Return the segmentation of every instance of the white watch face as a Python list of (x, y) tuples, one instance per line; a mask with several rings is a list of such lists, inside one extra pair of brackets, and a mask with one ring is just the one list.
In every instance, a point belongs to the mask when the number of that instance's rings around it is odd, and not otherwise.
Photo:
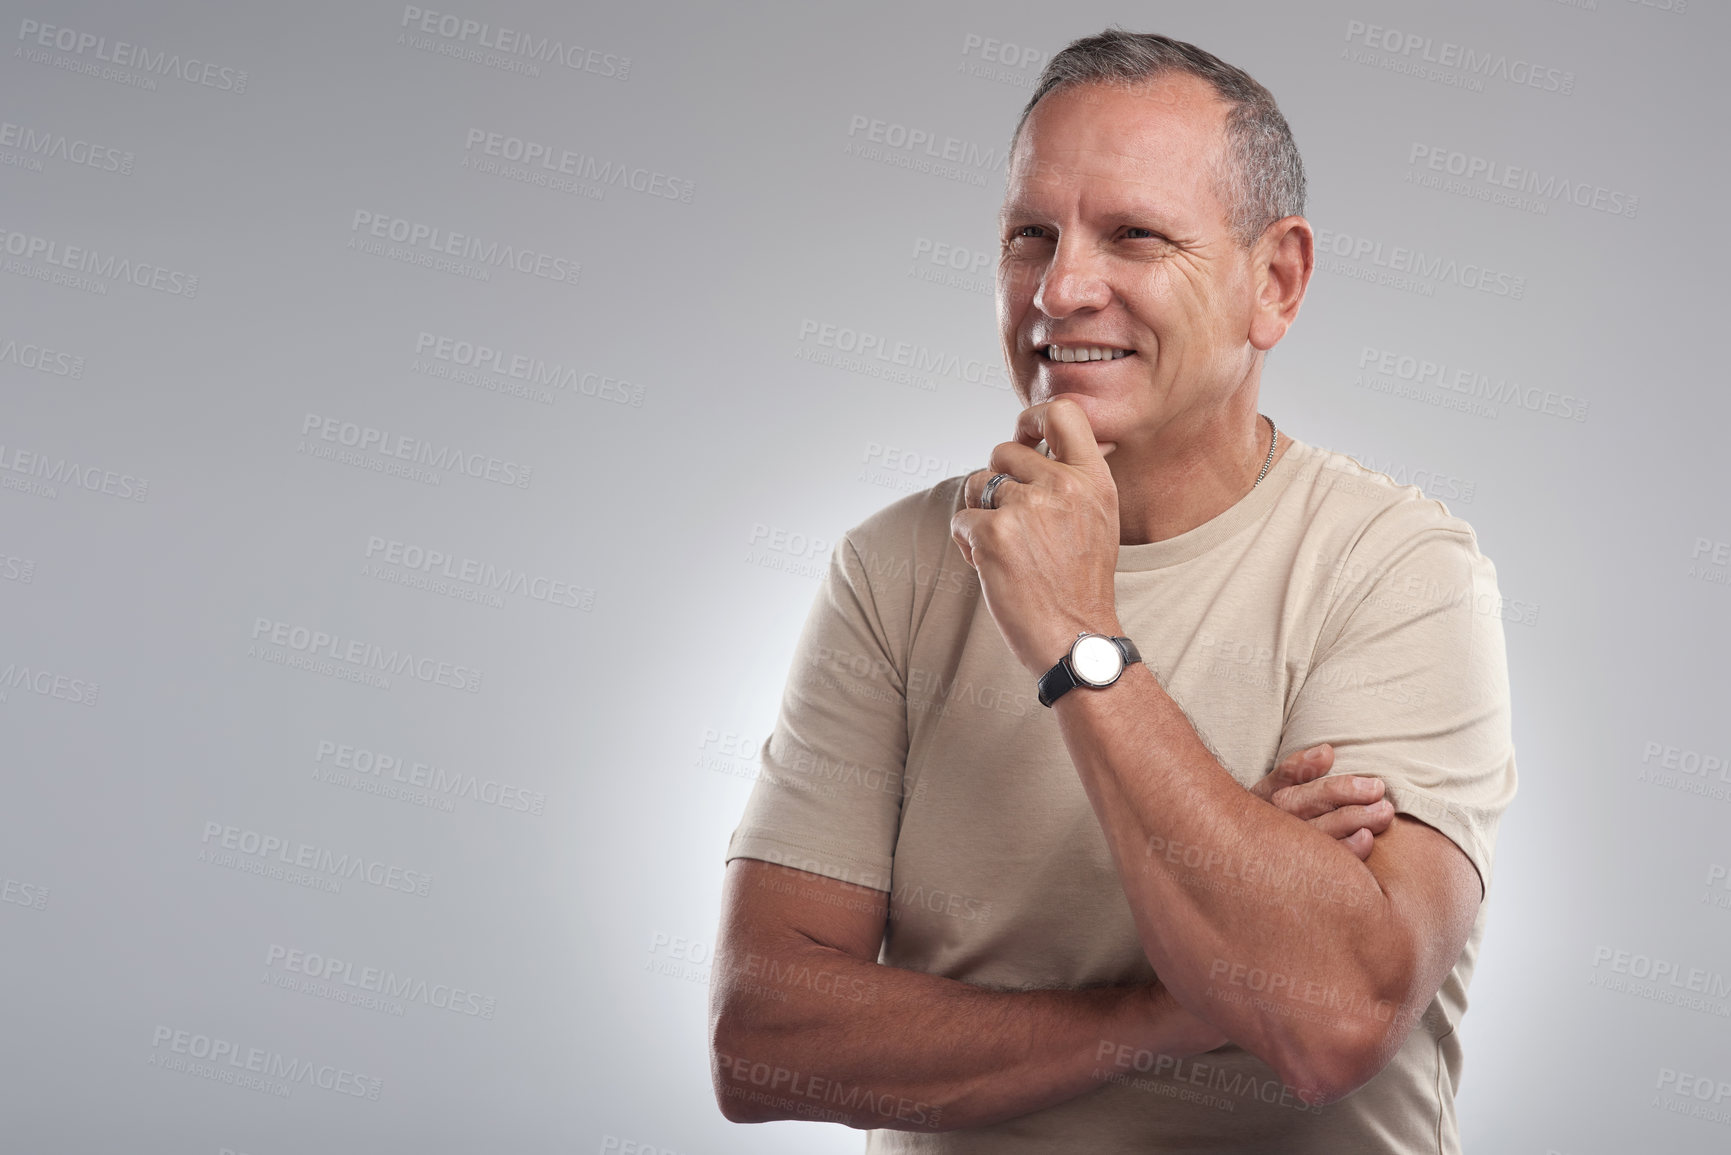
[(1122, 671), (1124, 664), (1123, 655), (1117, 645), (1102, 635), (1089, 635), (1077, 640), (1071, 651), (1071, 665), (1078, 679), (1091, 685), (1099, 686), (1110, 684)]

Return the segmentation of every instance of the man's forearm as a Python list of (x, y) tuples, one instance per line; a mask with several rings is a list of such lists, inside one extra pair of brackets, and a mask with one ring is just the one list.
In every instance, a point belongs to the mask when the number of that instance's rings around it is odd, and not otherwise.
[(1135, 664), (1106, 691), (1072, 690), (1054, 705), (1064, 739), (1110, 846), (1148, 958), (1176, 1000), (1275, 1067), (1291, 1084), (1308, 1090), (1305, 1054), (1335, 1046), (1337, 1039), (1387, 1038), (1397, 1016), (1411, 1026), (1399, 950), (1391, 949), (1388, 900), (1375, 875), (1354, 854), (1312, 826), (1253, 797), (1217, 761), (1146, 665)]
[(1125, 1046), (1183, 1057), (1223, 1044), (1220, 1034), (1187, 1013), (1159, 985), (1071, 990), (996, 991), (928, 974), (864, 961), (844, 952), (814, 944), (778, 950), (773, 957), (748, 953), (719, 968), (712, 1036), (717, 1090), (727, 1117), (744, 1123), (793, 1118), (839, 1122), (862, 1129), (947, 1130), (986, 1125), (1065, 1102), (1100, 1085), (1101, 1056)]

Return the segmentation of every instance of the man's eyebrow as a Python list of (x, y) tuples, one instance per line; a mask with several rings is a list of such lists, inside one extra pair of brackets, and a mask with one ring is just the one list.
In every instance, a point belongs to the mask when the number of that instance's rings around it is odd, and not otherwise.
[[(1134, 224), (1169, 229), (1177, 227), (1177, 219), (1160, 206), (1149, 204), (1145, 205), (1123, 205), (1115, 206), (1089, 214), (1094, 218), (1117, 224)], [(1026, 202), (1005, 202), (997, 216), (1001, 225), (1008, 225), (1012, 220), (1045, 216), (1041, 211)]]

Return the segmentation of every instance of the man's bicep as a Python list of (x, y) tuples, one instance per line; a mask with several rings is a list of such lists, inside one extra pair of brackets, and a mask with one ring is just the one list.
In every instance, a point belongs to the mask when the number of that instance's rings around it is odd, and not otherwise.
[(890, 890), (894, 851), (904, 798), (919, 792), (903, 781), (909, 737), (899, 644), (887, 636), (879, 604), (858, 554), (846, 538), (837, 546), (796, 645), (775, 724), (758, 751), (759, 771), (741, 818), (730, 839), (726, 859), (748, 858), (883, 891)]
[(721, 950), (725, 965), (752, 970), (752, 956), (772, 957), (788, 947), (817, 946), (840, 951), (862, 961), (876, 962), (887, 925), (888, 897), (886, 892), (770, 862), (741, 857), (729, 862), (724, 883)]
[(1389, 829), (1378, 837), (1365, 863), (1385, 896), (1389, 933), (1388, 956), (1406, 967), (1404, 1009), (1415, 1015), (1425, 1009), (1455, 965), (1470, 936), (1482, 899), (1478, 872), (1463, 849), (1435, 827), (1398, 813)]
[(1414, 531), (1376, 561), (1351, 568), (1352, 579), (1335, 592), (1335, 614), (1286, 709), (1280, 754), (1328, 741), (1336, 749), (1330, 773), (1379, 777), (1396, 814), (1433, 831), (1468, 861), (1480, 897), (1489, 878), (1496, 828), (1515, 786), (1507, 670), (1495, 570), (1464, 531), (1435, 527)]

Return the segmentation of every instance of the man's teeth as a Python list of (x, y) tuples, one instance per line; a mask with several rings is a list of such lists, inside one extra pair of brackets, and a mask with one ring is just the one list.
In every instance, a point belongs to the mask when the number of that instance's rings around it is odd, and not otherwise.
[(1061, 362), (1076, 362), (1098, 360), (1115, 360), (1130, 355), (1130, 350), (1101, 347), (1080, 347), (1066, 348), (1050, 344), (1045, 351), (1049, 359)]

